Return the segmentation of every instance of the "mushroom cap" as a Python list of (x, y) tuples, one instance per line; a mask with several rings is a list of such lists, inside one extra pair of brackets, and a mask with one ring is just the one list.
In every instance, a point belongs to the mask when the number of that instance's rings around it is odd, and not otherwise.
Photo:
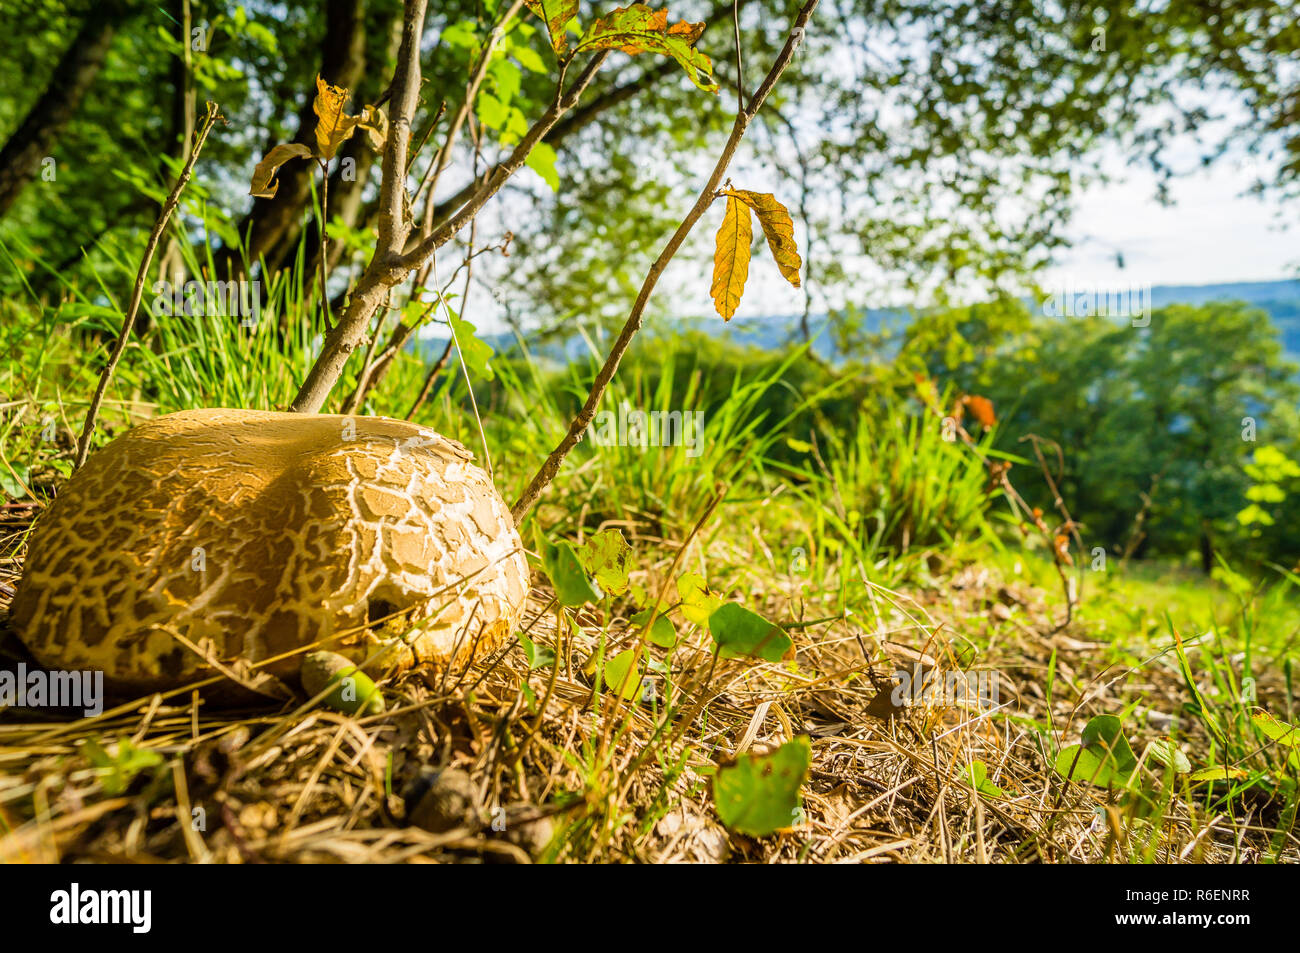
[(36, 525), (11, 611), (11, 626), (41, 664), (54, 669), (103, 671), (107, 684), (120, 691), (162, 691), (231, 670), (247, 683), (295, 677), (306, 650), (323, 646), (369, 668), (466, 662), (497, 647), (517, 623), (530, 587), (524, 549), (504, 501), (464, 447), (424, 427), (387, 418), (209, 409), (180, 412), (150, 420), (109, 443), (72, 476)]

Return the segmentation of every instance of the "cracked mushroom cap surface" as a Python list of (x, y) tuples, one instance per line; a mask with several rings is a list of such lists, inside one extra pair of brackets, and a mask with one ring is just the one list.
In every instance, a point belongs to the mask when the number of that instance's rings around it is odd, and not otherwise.
[(527, 562), (508, 507), (465, 447), (416, 424), (384, 418), (210, 409), (175, 413), (146, 422), (107, 444), (70, 478), (33, 530), (23, 574), (10, 612), (13, 628), (39, 662), (49, 668), (104, 671), (106, 683), (118, 690), (158, 691), (221, 674), (247, 688), (296, 677), (304, 652), (320, 646), (378, 671), (426, 662), (462, 664), (499, 646), (517, 623), (530, 587)]

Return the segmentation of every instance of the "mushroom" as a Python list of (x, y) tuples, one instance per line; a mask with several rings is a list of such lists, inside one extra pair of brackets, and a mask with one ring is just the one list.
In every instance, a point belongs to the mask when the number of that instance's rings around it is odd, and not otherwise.
[(424, 427), (387, 418), (208, 409), (171, 414), (148, 421), (109, 443), (74, 474), (36, 525), (11, 612), (12, 627), (40, 663), (51, 669), (103, 670), (106, 683), (117, 691), (157, 692), (221, 674), (232, 678), (214, 696), (241, 697), (297, 676), (304, 654), (320, 646), (372, 670), (401, 669), (422, 662), (443, 666), (466, 662), (496, 648), (516, 625), (528, 592), (528, 565), (510, 511), (466, 448)]

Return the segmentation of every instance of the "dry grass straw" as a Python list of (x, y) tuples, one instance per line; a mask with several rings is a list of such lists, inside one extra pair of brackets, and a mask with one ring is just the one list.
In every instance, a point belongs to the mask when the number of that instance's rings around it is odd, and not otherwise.
[[(388, 711), (359, 719), (324, 710), (212, 711), (195, 698), (140, 698), (93, 719), (53, 720), (11, 710), (0, 717), (0, 861), (267, 862), (635, 861), (1086, 863), (1127, 860), (1149, 842), (1156, 862), (1244, 862), (1269, 851), (1270, 804), (1245, 801), (1237, 815), (1206, 816), (1199, 805), (1175, 796), (1156, 823), (1134, 822), (1105, 790), (1064, 783), (1050, 768), (1055, 744), (1073, 742), (1091, 714), (1118, 710), (1138, 695), (1177, 706), (1184, 693), (1174, 666), (1149, 666), (1135, 674), (1103, 669), (1085, 632), (1055, 630), (1046, 593), (999, 580), (988, 569), (952, 569), (933, 587), (908, 594), (871, 587), (871, 615), (846, 617), (792, 589), (751, 592), (746, 603), (776, 620), (833, 620), (792, 626), (794, 661), (713, 660), (708, 633), (687, 625), (673, 655), (648, 649), (662, 665), (653, 698), (615, 707), (597, 698), (584, 666), (605, 645), (605, 658), (636, 643), (640, 628), (601, 608), (584, 609), (561, 639), (549, 591), (532, 592), (523, 630), (529, 640), (555, 649), (559, 663), (531, 671), (518, 639), (465, 670), (409, 672), (385, 684)], [(814, 753), (801, 824), (760, 840), (728, 833), (718, 822), (707, 777), (714, 765), (745, 751), (761, 749), (807, 733)], [(918, 665), (944, 672), (960, 665), (994, 673), (1000, 704), (995, 712), (942, 704), (895, 709), (889, 699), (893, 671)], [(403, 796), (432, 768), (462, 768), (473, 781), (478, 813), (437, 834), (409, 824)], [(633, 577), (654, 592), (676, 563), (744, 561), (743, 543), (714, 534), (681, 561), (668, 543)], [(88, 759), (84, 741), (94, 738), (110, 750), (122, 739), (161, 758), (120, 792)], [(981, 760), (1003, 797), (975, 793), (966, 766)], [(1045, 676), (1054, 651), (1056, 680), (1049, 705)], [(1287, 833), (1283, 855), (1296, 860), (1297, 840)], [(0, 580), (0, 604), (12, 596), (11, 580)]]

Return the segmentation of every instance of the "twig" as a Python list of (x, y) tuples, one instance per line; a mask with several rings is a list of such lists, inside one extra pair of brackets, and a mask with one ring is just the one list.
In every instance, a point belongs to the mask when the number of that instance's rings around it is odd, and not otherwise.
[(324, 326), (327, 332), (331, 327), (327, 281), (328, 262), (327, 251), (328, 197), (328, 188), (329, 176), (327, 159), (320, 159), (319, 164), (321, 170), (322, 184), (321, 212), (319, 229), (320, 247), (320, 268), (319, 272), (321, 299), (321, 307)]
[(594, 55), (570, 88), (564, 91), (562, 68), (554, 102), (514, 149), (511, 155), (448, 222), (440, 227), (407, 254), (402, 251), (411, 230), (403, 173), (407, 166), (410, 127), (418, 99), (420, 80), (419, 49), (425, 20), (426, 0), (406, 0), (401, 50), (393, 84), (393, 109), (384, 156), (378, 227), (379, 237), (374, 255), (359, 280), (339, 322), (327, 336), (320, 352), (290, 407), (295, 413), (318, 413), (343, 372), (352, 352), (363, 342), (370, 320), (390, 289), (431, 259), (438, 249), (465, 227), (525, 162), (534, 147), (573, 106), (605, 60), (608, 50)]
[(1134, 520), (1129, 536), (1120, 559), (1121, 568), (1125, 566), (1130, 558), (1146, 536), (1144, 529), (1145, 522), (1152, 507), (1158, 486), (1168, 467), (1167, 462), (1159, 472), (1153, 475), (1148, 491), (1139, 493), (1142, 505)]
[(79, 440), (74, 469), (82, 467), (88, 455), (98, 413), (112, 375), (127, 345), (142, 298), (145, 284), (154, 254), (172, 214), (177, 206), (211, 128), (219, 117), (219, 108), (216, 103), (209, 101), (205, 118), (192, 150), (157, 219), (149, 238), (133, 289), (132, 295), (119, 337), (100, 378), (89, 408), (85, 424)]
[(736, 52), (736, 62), (737, 68), (736, 83), (738, 106), (740, 113), (745, 111), (745, 99), (743, 81), (743, 72), (742, 49), (739, 21), (739, 0), (733, 0), (732, 14)]
[(420, 235), (426, 238), (433, 230), (436, 204), (435, 200), (437, 186), (442, 174), (448, 165), (460, 131), (468, 120), (478, 93), (496, 48), (505, 33), (505, 25), (518, 14), (523, 5), (523, 0), (512, 0), (511, 5), (494, 23), (472, 72), (466, 88), (465, 96), (450, 124), (443, 145), (431, 159), (430, 164), (417, 188), (416, 196), (427, 187), (428, 192)]
[(571, 423), (567, 433), (539, 469), (512, 508), (513, 517), (517, 526), (556, 475), (564, 459), (579, 441), (595, 415), (596, 409), (632, 340), (641, 326), (645, 308), (662, 273), (711, 203), (750, 123), (792, 59), (805, 27), (817, 5), (819, 0), (806, 0), (793, 22), (786, 42), (765, 78), (753, 95), (748, 106), (739, 111), (728, 140), (705, 186), (688, 214), (651, 267), (625, 324), (595, 380), (583, 406)]
[(443, 352), (438, 360), (433, 366), (426, 377), (423, 387), (406, 415), (405, 419), (411, 420), (426, 401), (432, 389), (438, 375), (447, 364), (453, 344), (453, 339), (449, 337)]

